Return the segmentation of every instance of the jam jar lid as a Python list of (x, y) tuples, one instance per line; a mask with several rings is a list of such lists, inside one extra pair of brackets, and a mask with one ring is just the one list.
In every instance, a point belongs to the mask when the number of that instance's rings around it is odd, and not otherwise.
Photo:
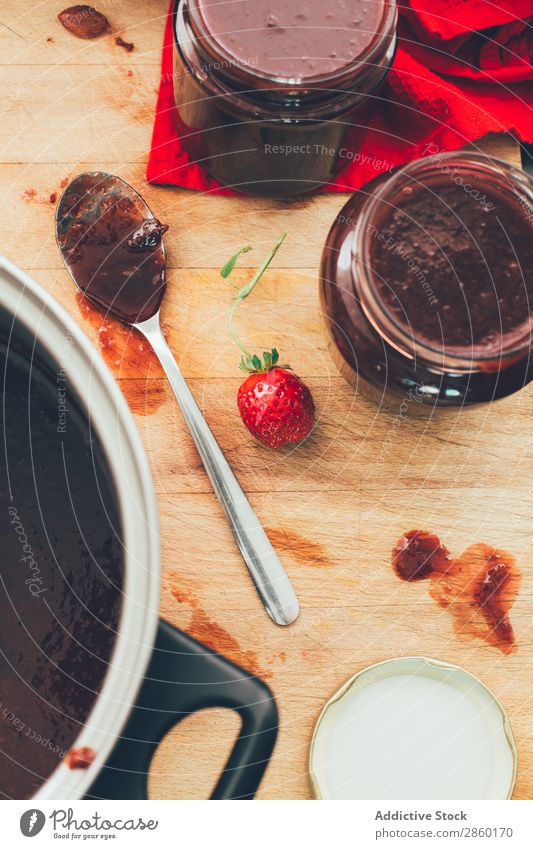
[(480, 680), (459, 666), (426, 657), (401, 657), (375, 664), (357, 673), (335, 693), (322, 710), (313, 733), (309, 759), (309, 770), (315, 797), (322, 799), (510, 799), (513, 793), (517, 772), (517, 751), (509, 720), (501, 703)]

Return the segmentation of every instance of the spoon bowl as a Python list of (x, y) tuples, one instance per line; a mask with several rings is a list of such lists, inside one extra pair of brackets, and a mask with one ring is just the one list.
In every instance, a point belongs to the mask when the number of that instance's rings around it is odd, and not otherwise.
[(128, 184), (118, 177), (102, 172), (86, 172), (76, 177), (66, 188), (57, 207), (56, 218), (56, 233), (59, 249), (72, 278), (87, 297), (126, 324), (145, 320), (158, 313), (166, 288), (166, 259), (162, 236), (168, 228), (158, 222), (141, 196)]

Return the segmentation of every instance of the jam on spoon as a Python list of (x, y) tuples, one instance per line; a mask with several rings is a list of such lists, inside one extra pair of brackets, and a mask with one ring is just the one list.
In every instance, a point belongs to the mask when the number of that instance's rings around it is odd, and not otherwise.
[(135, 327), (148, 340), (165, 371), (215, 491), (224, 509), (240, 550), (259, 594), (270, 616), (278, 625), (289, 625), (298, 616), (298, 602), (291, 584), (257, 517), (194, 399), (181, 373), (161, 330), (159, 312), (166, 288), (166, 262), (162, 237), (167, 228), (158, 221), (140, 195), (129, 185), (118, 177), (101, 172), (90, 172), (79, 175), (67, 186), (57, 207), (56, 230), (58, 245), (67, 269), (84, 295), (124, 323)]
[(126, 324), (141, 322), (155, 314), (159, 310), (166, 288), (165, 256), (162, 238), (168, 227), (161, 224), (149, 214), (142, 199), (122, 181), (117, 178), (97, 173), (78, 176), (67, 188), (58, 205), (57, 224), (59, 246), (68, 269), (84, 295)]

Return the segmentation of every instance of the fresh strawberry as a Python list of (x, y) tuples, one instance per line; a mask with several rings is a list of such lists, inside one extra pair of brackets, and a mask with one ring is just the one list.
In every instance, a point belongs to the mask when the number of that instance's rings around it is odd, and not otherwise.
[[(265, 261), (247, 285), (238, 290), (228, 317), (229, 328), (234, 340), (243, 353), (240, 368), (250, 374), (238, 390), (237, 403), (242, 420), (254, 437), (267, 446), (277, 448), (303, 440), (308, 436), (314, 424), (315, 407), (311, 393), (303, 381), (290, 370), (290, 366), (278, 364), (279, 354), (275, 348), (263, 353), (263, 358), (251, 354), (244, 346), (236, 334), (233, 324), (233, 318), (237, 307), (252, 291), (284, 240), (284, 233), (278, 241)], [(222, 269), (221, 274), (225, 278), (230, 275), (240, 255), (252, 249), (247, 246), (234, 255)]]
[(238, 390), (237, 403), (242, 420), (254, 437), (269, 447), (276, 448), (305, 439), (309, 435), (314, 423), (315, 406), (310, 391), (303, 381), (285, 367), (275, 366), (279, 355), (274, 348), (270, 355), (264, 355), (264, 359), (270, 360), (272, 364), (270, 368), (253, 371)]

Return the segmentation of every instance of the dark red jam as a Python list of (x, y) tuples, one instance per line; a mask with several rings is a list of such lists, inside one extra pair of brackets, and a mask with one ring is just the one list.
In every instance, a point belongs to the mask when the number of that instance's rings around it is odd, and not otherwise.
[(95, 751), (89, 747), (80, 747), (78, 748), (70, 749), (65, 756), (65, 762), (69, 769), (87, 769), (94, 761), (96, 757)]
[(520, 574), (516, 566), (515, 558), (510, 554), (481, 543), (470, 545), (458, 558), (452, 558), (437, 535), (423, 530), (410, 530), (399, 539), (392, 551), (392, 564), (396, 574), (404, 581), (415, 581), (425, 578), (429, 579), (431, 596), (442, 606), (448, 609), (452, 617), (456, 634), (461, 639), (476, 638), (483, 639), (490, 645), (498, 648), (505, 654), (515, 653), (517, 647), (509, 612), (516, 599), (520, 583)]
[(121, 47), (128, 52), (132, 52), (135, 46), (134, 43), (125, 41), (122, 37), (119, 36), (115, 38), (115, 44)]
[[(123, 557), (120, 522), (116, 499), (107, 464), (96, 433), (92, 430), (62, 368), (30, 347), (30, 358), (24, 354), (34, 340), (19, 339), (11, 317), (0, 315), (1, 340), (9, 339), (9, 346), (0, 343), (0, 365), (3, 377), (3, 408), (0, 531), (2, 562), (0, 637), (0, 798), (30, 798), (66, 756), (72, 768), (81, 768), (80, 756), (67, 755), (87, 720), (108, 670), (119, 622), (123, 576)], [(88, 766), (89, 753), (84, 752), (84, 766)]]
[(382, 219), (376, 222), (376, 232), (371, 236), (370, 259), (378, 295), (390, 316), (405, 327), (407, 333), (434, 347), (468, 355), (473, 350), (498, 357), (502, 347), (513, 349), (531, 330), (530, 312), (533, 301), (533, 227), (524, 215), (518, 199), (484, 189), (483, 200), (466, 192), (461, 185), (445, 181), (430, 187), (404, 187), (396, 205), (384, 209)]
[(67, 8), (58, 14), (58, 18), (61, 24), (72, 34), (79, 38), (88, 39), (99, 37), (108, 31), (110, 27), (107, 17), (90, 5), (85, 5), (79, 4)]
[(81, 317), (93, 330), (96, 343), (103, 358), (114, 375), (120, 382), (120, 388), (133, 412), (140, 415), (153, 415), (166, 400), (166, 383), (161, 365), (153, 350), (139, 331), (113, 318), (109, 313), (91, 302), (79, 290), (76, 294), (76, 301)]
[(483, 609), (488, 620), (492, 623), (495, 636), (504, 643), (513, 644), (514, 640), (512, 625), (502, 605), (502, 600), (512, 578), (511, 565), (500, 555), (493, 553), (488, 558), (488, 564), (479, 586), (477, 597), (478, 603)]
[(58, 213), (59, 245), (65, 260), (78, 286), (89, 299), (129, 324), (147, 319), (159, 309), (166, 288), (165, 257), (161, 240), (168, 227), (155, 219), (145, 219), (146, 211), (140, 196), (126, 194), (129, 188), (119, 180), (107, 175), (95, 173), (85, 175), (76, 181), (76, 189), (63, 197)]
[(322, 2), (318, 0), (236, 0), (230, 3), (219, 0), (184, 0), (176, 5), (174, 24), (175, 38), (174, 87), (177, 128), (186, 151), (223, 184), (244, 192), (282, 197), (310, 191), (332, 179), (358, 148), (365, 134), (368, 106), (388, 72), (395, 51), (397, 11), (396, 0), (363, 0)]
[(393, 565), (397, 573), (403, 580), (410, 581), (419, 580), (427, 577), (436, 571), (443, 572), (449, 564), (450, 560), (449, 552), (436, 535), (425, 531), (413, 530), (404, 534), (398, 541), (393, 551), (392, 556)]
[(529, 271), (533, 265), (533, 184), (526, 175), (509, 166), (472, 154), (452, 154), (417, 161), (389, 177), (379, 177), (351, 198), (332, 227), (323, 254), (321, 268), (321, 296), (327, 324), (334, 343), (333, 353), (344, 374), (357, 386), (393, 392), (432, 405), (459, 405), (489, 401), (515, 392), (532, 379), (530, 356), (532, 332), (533, 280)]
[(267, 76), (300, 79), (334, 73), (358, 59), (368, 48), (378, 31), (384, 4), (379, 0), (352, 0), (348, 3), (343, 0), (308, 0), (304, 3), (289, 3), (285, 0), (234, 0), (230, 3), (225, 0), (198, 0), (198, 9), (213, 40), (237, 63), (254, 66), (257, 71)]

